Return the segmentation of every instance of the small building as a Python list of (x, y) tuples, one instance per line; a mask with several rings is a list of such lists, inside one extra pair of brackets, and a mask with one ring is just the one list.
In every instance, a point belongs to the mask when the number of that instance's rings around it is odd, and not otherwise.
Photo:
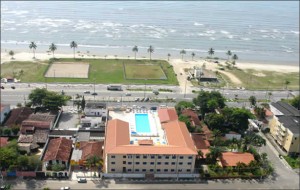
[(184, 115), (188, 117), (189, 117), (191, 125), (191, 126), (196, 127), (201, 126), (200, 120), (199, 119), (197, 113), (196, 114), (193, 110), (189, 109), (185, 109), (182, 111), (182, 115)]
[(44, 130), (36, 129), (38, 130), (33, 130), (33, 133), (31, 134), (20, 134), (18, 140), (18, 146), (20, 150), (24, 150), (28, 152), (28, 153), (37, 151), (38, 148), (43, 147), (44, 147), (45, 143), (47, 142), (49, 130)]
[(228, 166), (232, 167), (236, 167), (238, 163), (243, 163), (247, 165), (252, 161), (254, 161), (255, 160), (253, 155), (251, 153), (247, 153), (231, 152), (223, 152), (221, 158), (220, 157), (220, 162), (219, 164), (223, 167), (228, 167)]
[(160, 120), (161, 123), (165, 123), (171, 121), (178, 120), (178, 116), (176, 112), (175, 108), (160, 108), (158, 111), (158, 116)]
[(87, 103), (85, 107), (84, 112), (85, 116), (98, 117), (107, 116), (107, 108), (105, 103), (91, 102), (93, 103)]
[(63, 137), (64, 138), (60, 138), (52, 139), (50, 140), (44, 155), (43, 159), (43, 163), (47, 168), (50, 164), (50, 166), (54, 164), (61, 164), (65, 166), (67, 169), (69, 166), (69, 162), (73, 148), (72, 147), (73, 141), (65, 138)]
[(0, 148), (1, 148), (7, 145), (8, 143), (8, 137), (0, 137)]
[[(197, 151), (201, 151), (203, 154), (203, 158), (206, 158), (206, 154), (209, 153), (210, 144), (208, 140), (206, 139), (206, 135), (202, 133), (192, 133), (191, 136), (192, 134), (192, 139), (196, 148), (197, 148)], [(199, 156), (198, 157), (199, 159)]]
[(241, 138), (241, 134), (237, 133), (233, 131), (228, 132), (230, 133), (225, 134), (225, 138), (228, 140), (237, 139), (235, 140), (240, 140)]
[(33, 112), (34, 111), (30, 108), (26, 107), (20, 107), (22, 108), (18, 108), (12, 109), (9, 117), (4, 124), (4, 126), (11, 127), (14, 125), (21, 125), (24, 120), (28, 119), (28, 118)]
[(0, 124), (2, 124), (4, 122), (8, 115), (10, 111), (10, 105), (6, 104), (1, 104), (0, 115)]

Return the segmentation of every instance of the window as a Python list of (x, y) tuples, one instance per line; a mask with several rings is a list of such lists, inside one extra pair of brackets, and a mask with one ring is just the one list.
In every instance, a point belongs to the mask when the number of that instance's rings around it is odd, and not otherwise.
[(139, 169), (135, 169), (136, 172), (139, 172)]
[(147, 157), (147, 155), (144, 155), (143, 158), (146, 159)]
[(297, 137), (295, 137), (295, 140), (297, 140)]
[(62, 161), (62, 164), (65, 164), (65, 161)]
[(115, 162), (111, 162), (111, 164), (115, 164)]
[(154, 165), (154, 162), (150, 162), (150, 165)]
[(115, 156), (111, 156), (111, 158), (115, 158)]
[(170, 163), (173, 165), (175, 165), (175, 162)]
[(171, 172), (174, 172), (176, 170), (172, 169), (171, 168)]
[(178, 172), (182, 172), (182, 169), (178, 169)]
[(133, 155), (128, 155), (128, 159), (129, 157), (131, 160), (132, 156)]
[(157, 168), (157, 172), (160, 172), (162, 170), (158, 169)]
[(183, 165), (183, 162), (179, 162), (179, 165)]
[(136, 155), (136, 158), (139, 159), (141, 157), (138, 155)]
[(126, 158), (126, 155), (123, 155), (123, 158)]
[(158, 159), (161, 159), (162, 157), (163, 156), (158, 156)]
[(176, 159), (176, 156), (174, 155), (173, 154), (172, 159)]
[(142, 169), (143, 172), (146, 172), (146, 169)]
[(151, 155), (151, 159), (154, 159), (156, 157), (153, 155)]
[(291, 144), (293, 145), (293, 141)]
[(148, 162), (143, 162), (143, 165), (146, 165), (147, 163)]
[(114, 170), (116, 169), (111, 169), (112, 172), (116, 171)]
[(168, 172), (168, 169), (164, 169), (164, 172)]
[(189, 162), (186, 164), (190, 165), (193, 163)]
[(169, 159), (169, 156), (165, 156), (165, 159)]
[(183, 156), (180, 156), (179, 159), (183, 159)]
[(133, 162), (128, 162), (128, 165), (131, 165), (132, 163)]
[(129, 169), (126, 171), (130, 172), (133, 170)]
[(123, 164), (126, 164), (126, 161), (123, 161)]
[(161, 162), (157, 162), (157, 165), (161, 165)]
[(192, 170), (188, 169), (187, 168), (187, 172), (190, 172)]
[(192, 156), (189, 156), (188, 159), (192, 159)]
[(141, 163), (137, 162), (134, 164), (138, 165)]
[(165, 162), (165, 165), (169, 165), (169, 163), (167, 162)]
[(153, 172), (155, 170), (151, 169), (150, 168), (150, 172)]

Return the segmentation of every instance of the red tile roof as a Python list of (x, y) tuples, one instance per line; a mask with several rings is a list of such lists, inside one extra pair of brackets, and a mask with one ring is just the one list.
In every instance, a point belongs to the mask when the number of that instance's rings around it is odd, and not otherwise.
[(208, 140), (206, 140), (206, 138), (204, 134), (196, 133), (192, 133), (192, 138), (196, 147), (198, 150), (201, 149), (208, 149), (210, 146), (210, 144)]
[(207, 140), (210, 140), (212, 136), (212, 132), (210, 130), (207, 126), (207, 125), (204, 124), (200, 125), (202, 126), (202, 130), (205, 135)]
[(193, 110), (189, 109), (185, 109), (182, 111), (182, 115), (188, 116), (189, 117), (191, 122), (193, 126), (200, 126), (200, 121), (198, 117), (197, 112), (196, 114)]
[(253, 155), (251, 153), (247, 153), (229, 152), (224, 152), (223, 154), (222, 152), (221, 162), (223, 167), (226, 166), (236, 166), (238, 162), (244, 163), (248, 165), (251, 161), (255, 160)]
[(158, 111), (158, 116), (160, 120), (161, 124), (162, 123), (170, 121), (178, 120), (178, 116), (176, 112), (175, 108), (160, 108)]
[(146, 139), (143, 139), (145, 140), (138, 140), (138, 144), (141, 145), (153, 145), (153, 140), (148, 139), (150, 140)]
[(177, 120), (173, 121), (163, 124), (163, 127), (165, 130), (168, 143), (167, 145), (162, 145), (146, 146), (142, 145), (130, 144), (129, 131), (129, 123), (125, 122), (118, 119), (114, 119), (109, 121), (108, 120), (108, 125), (106, 130), (105, 147), (105, 154), (170, 154), (193, 155), (197, 155), (196, 147), (195, 147), (185, 124), (185, 123), (181, 122)]
[(273, 116), (273, 113), (269, 110), (265, 108), (264, 107), (266, 117), (270, 117)]
[(86, 160), (90, 157), (93, 156), (98, 156), (99, 158), (103, 158), (103, 154), (102, 147), (104, 143), (103, 141), (94, 141), (90, 142), (82, 141), (84, 142), (80, 142), (80, 148), (78, 149), (82, 150), (82, 154), (81, 159)]
[(21, 125), (21, 123), (29, 117), (29, 115), (33, 113), (33, 111), (32, 109), (27, 107), (22, 107), (24, 108), (18, 108), (11, 110), (10, 116), (7, 121), (6, 121), (4, 125), (10, 127), (13, 125)]
[(3, 147), (7, 145), (8, 143), (8, 137), (0, 137), (0, 147)]
[(72, 140), (67, 139), (63, 137), (64, 138), (61, 138), (51, 139), (48, 145), (43, 161), (58, 160), (68, 162), (71, 155), (72, 147)]

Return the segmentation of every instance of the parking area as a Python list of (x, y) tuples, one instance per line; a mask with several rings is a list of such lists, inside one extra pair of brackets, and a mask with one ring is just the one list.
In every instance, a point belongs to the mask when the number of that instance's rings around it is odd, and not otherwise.
[(79, 115), (78, 115), (76, 111), (76, 113), (72, 113), (70, 112), (64, 111), (61, 115), (57, 128), (60, 129), (66, 129), (73, 128), (77, 128), (77, 126), (79, 123)]

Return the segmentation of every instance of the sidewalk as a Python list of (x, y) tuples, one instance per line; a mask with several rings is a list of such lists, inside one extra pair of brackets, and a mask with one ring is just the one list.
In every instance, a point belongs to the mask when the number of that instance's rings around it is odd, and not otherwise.
[[(91, 180), (100, 179), (99, 177), (99, 173), (97, 172), (85, 171), (87, 172), (79, 171), (73, 171), (71, 175), (71, 179), (72, 181), (76, 181), (80, 178), (86, 178), (86, 180)], [(94, 175), (95, 174), (97, 175)]]

